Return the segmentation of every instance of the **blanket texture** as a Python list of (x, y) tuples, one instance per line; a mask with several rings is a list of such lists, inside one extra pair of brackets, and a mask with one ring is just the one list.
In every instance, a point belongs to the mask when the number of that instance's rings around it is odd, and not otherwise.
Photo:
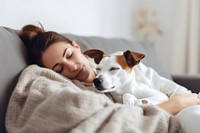
[(64, 133), (68, 132), (73, 133), (177, 133), (180, 127), (176, 118), (172, 116), (163, 110), (155, 106), (129, 106), (115, 103), (109, 98), (106, 95), (97, 93), (90, 87), (81, 86), (78, 82), (74, 82), (58, 74), (51, 70), (45, 68), (41, 68), (35, 65), (31, 65), (24, 69), (20, 76), (17, 84), (13, 92), (7, 109), (6, 120), (6, 126), (8, 133)]

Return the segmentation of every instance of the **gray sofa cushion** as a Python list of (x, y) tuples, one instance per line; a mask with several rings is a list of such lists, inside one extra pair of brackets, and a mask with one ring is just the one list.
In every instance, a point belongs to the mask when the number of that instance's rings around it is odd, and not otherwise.
[(17, 80), (17, 78), (22, 69), (27, 66), (25, 58), (26, 56), (25, 57), (26, 50), (22, 42), (15, 31), (11, 29), (2, 27), (0, 27), (0, 132), (5, 132), (5, 124), (4, 126), (5, 116), (6, 110), (9, 99), (10, 96), (13, 89), (16, 84)]

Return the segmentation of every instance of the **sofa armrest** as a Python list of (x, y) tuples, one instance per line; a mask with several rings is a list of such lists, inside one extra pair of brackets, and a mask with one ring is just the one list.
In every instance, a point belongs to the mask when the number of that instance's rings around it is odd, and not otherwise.
[(172, 77), (175, 83), (176, 82), (178, 84), (183, 86), (195, 93), (199, 93), (200, 91), (200, 75), (191, 76), (189, 75), (173, 75)]

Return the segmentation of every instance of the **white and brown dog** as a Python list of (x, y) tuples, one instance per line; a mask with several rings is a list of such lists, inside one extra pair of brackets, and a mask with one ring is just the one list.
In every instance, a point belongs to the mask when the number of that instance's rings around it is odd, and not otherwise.
[(154, 89), (148, 89), (148, 86), (146, 86), (136, 81), (136, 78), (137, 72), (134, 71), (134, 67), (135, 67), (139, 64), (141, 59), (145, 57), (145, 55), (143, 54), (130, 51), (127, 51), (123, 53), (116, 53), (111, 55), (107, 55), (102, 51), (97, 49), (93, 49), (85, 52), (83, 53), (85, 54), (92, 58), (96, 61), (94, 62), (98, 64), (96, 68), (97, 74), (96, 78), (93, 80), (94, 86), (99, 90), (97, 91), (105, 93), (109, 92), (112, 95), (113, 99), (117, 102), (131, 105), (134, 104), (139, 104), (147, 100), (154, 104), (155, 99), (159, 99), (160, 97), (161, 101), (159, 102), (167, 100), (168, 98), (166, 95)]
[(139, 62), (146, 56), (143, 54), (127, 50), (126, 52), (121, 52), (115, 53), (111, 55), (106, 55), (103, 51), (96, 49), (91, 49), (83, 53), (94, 59), (95, 63), (97, 64), (96, 68), (97, 74), (96, 78), (93, 81), (94, 85), (99, 92), (111, 94), (113, 98), (116, 102), (125, 104), (130, 105), (150, 104), (158, 104), (162, 102), (167, 101), (171, 97), (177, 92), (190, 92), (185, 88), (171, 81), (160, 76), (152, 69), (147, 67), (143, 63)]

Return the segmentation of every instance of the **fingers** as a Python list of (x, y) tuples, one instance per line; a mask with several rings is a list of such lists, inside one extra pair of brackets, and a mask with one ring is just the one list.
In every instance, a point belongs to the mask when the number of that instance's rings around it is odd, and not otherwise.
[(197, 104), (200, 104), (200, 101), (199, 94), (195, 93), (191, 93), (195, 99)]
[(178, 103), (184, 104), (186, 106), (195, 105), (196, 104), (200, 104), (200, 92), (199, 94), (195, 93), (178, 93), (176, 94), (175, 94), (174, 98), (177, 99), (175, 100), (180, 102)]

